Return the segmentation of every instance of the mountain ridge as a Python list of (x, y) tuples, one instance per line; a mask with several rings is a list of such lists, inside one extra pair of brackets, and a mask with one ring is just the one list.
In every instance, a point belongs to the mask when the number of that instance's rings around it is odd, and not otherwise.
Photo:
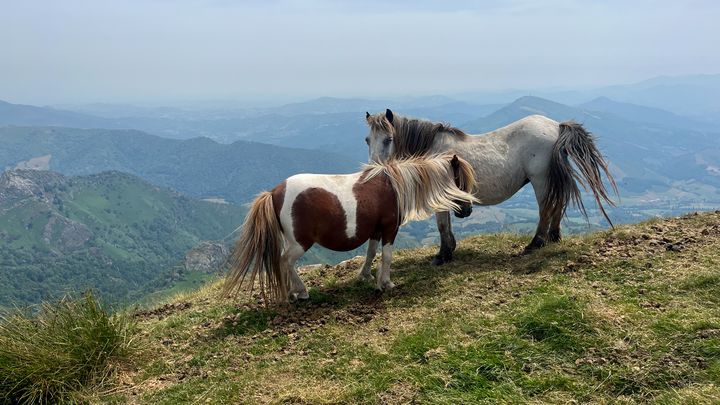
[(41, 156), (53, 155), (49, 163), (49, 169), (70, 175), (83, 175), (109, 170), (117, 170), (139, 176), (157, 185), (169, 187), (194, 197), (221, 197), (236, 203), (246, 202), (256, 193), (272, 187), (291, 175), (302, 172), (331, 173), (347, 173), (357, 171), (360, 163), (351, 163), (346, 157), (322, 151), (282, 147), (255, 142), (237, 141), (229, 145), (220, 144), (208, 138), (194, 138), (187, 140), (176, 140), (164, 138), (135, 130), (102, 130), (53, 127), (0, 127), (0, 168), (13, 168), (19, 163)]

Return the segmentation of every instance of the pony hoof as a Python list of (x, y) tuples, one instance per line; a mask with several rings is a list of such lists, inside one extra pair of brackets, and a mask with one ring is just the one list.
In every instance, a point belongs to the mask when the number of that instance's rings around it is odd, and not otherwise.
[(378, 284), (377, 290), (384, 292), (389, 291), (395, 288), (395, 284), (391, 281), (387, 281), (383, 283), (379, 285)]
[(432, 265), (439, 266), (449, 262), (453, 260), (451, 256), (440, 255), (436, 255), (433, 259), (431, 263)]
[(358, 280), (365, 282), (371, 282), (375, 279), (373, 275), (368, 273), (369, 274), (365, 274), (361, 273), (358, 276)]
[(529, 245), (524, 248), (524, 249), (519, 255), (519, 256), (523, 256), (531, 254), (540, 248), (541, 247)]
[(288, 294), (288, 299), (291, 304), (300, 300), (305, 300), (309, 299), (309, 293), (306, 291), (302, 291), (298, 292), (293, 292)]

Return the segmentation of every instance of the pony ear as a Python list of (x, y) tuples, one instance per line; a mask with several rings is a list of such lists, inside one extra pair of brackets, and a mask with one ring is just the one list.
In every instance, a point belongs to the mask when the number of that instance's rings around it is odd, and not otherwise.
[(369, 112), (366, 111), (366, 120), (369, 120), (371, 116), (369, 113)]
[(453, 157), (451, 160), (451, 164), (454, 169), (456, 169), (459, 167), (460, 163), (458, 158), (457, 155), (453, 155)]
[(393, 117), (394, 119), (393, 113), (390, 109), (386, 109), (386, 118), (392, 125), (393, 121)]

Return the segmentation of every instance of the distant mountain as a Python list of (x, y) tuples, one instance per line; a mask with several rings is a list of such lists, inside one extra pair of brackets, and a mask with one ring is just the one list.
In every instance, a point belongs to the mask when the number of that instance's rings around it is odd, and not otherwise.
[(220, 144), (207, 138), (180, 140), (167, 139), (132, 130), (95, 130), (63, 128), (0, 127), (0, 168), (33, 167), (32, 160), (42, 162), (42, 167), (68, 175), (86, 175), (108, 170), (114, 170), (130, 173), (158, 185), (169, 187), (195, 197), (219, 197), (238, 203), (247, 201), (258, 192), (272, 187), (290, 175), (303, 172), (328, 173), (347, 173), (359, 170), (359, 162), (326, 151), (295, 149), (251, 142), (238, 141), (229, 145)]
[[(182, 117), (196, 119), (197, 115), (193, 111), (170, 107), (144, 107), (127, 104), (99, 103), (75, 105), (71, 104), (53, 106), (53, 108), (60, 110), (66, 110), (93, 116), (111, 119), (120, 119), (130, 117), (180, 118)], [(24, 125), (32, 125), (32, 123)]]
[(28, 105), (13, 104), (0, 100), (0, 125), (17, 125), (21, 126), (25, 125), (40, 126), (63, 126), (85, 128), (116, 128), (116, 123), (106, 119), (85, 114), (70, 111), (60, 110), (48, 107), (40, 107)]
[(367, 127), (365, 119), (365, 111), (319, 114), (301, 114), (288, 116), (276, 114), (240, 119), (214, 120), (196, 124), (203, 127), (204, 133), (208, 134), (213, 133), (215, 138), (223, 142), (228, 142), (239, 139), (288, 147), (314, 149), (319, 149), (343, 156), (354, 163), (367, 161), (367, 148), (363, 140), (367, 133)]
[(424, 107), (420, 100), (403, 103), (390, 101), (358, 100), (340, 100), (327, 98), (299, 104), (280, 107), (271, 110), (273, 114), (244, 118), (208, 121), (192, 123), (198, 126), (198, 134), (203, 125), (203, 134), (225, 142), (237, 139), (247, 140), (284, 146), (318, 149), (344, 155), (355, 161), (367, 161), (367, 149), (363, 140), (369, 131), (364, 117), (366, 111), (373, 113), (389, 108), (423, 118), (448, 122), (466, 121), (489, 113), (497, 109), (498, 105), (486, 106), (460, 102), (452, 102), (444, 104), (434, 104), (426, 99), (428, 105)]
[(236, 205), (205, 202), (185, 197), (172, 190), (155, 186), (133, 176), (117, 172), (107, 172), (89, 176), (67, 177), (55, 172), (32, 170), (4, 171), (0, 176), (0, 306), (16, 303), (33, 303), (45, 298), (58, 296), (67, 291), (81, 291), (88, 288), (99, 289), (110, 301), (124, 301), (165, 286), (174, 279), (169, 267), (182, 260), (186, 252), (201, 241), (222, 239), (243, 221), (245, 209)]
[(265, 109), (266, 114), (292, 115), (315, 114), (325, 114), (354, 112), (362, 112), (368, 110), (374, 110), (386, 107), (390, 101), (386, 100), (350, 98), (322, 97), (316, 99), (300, 102), (287, 104), (282, 106)]
[(481, 105), (458, 101), (431, 107), (423, 107), (403, 109), (398, 109), (393, 106), (387, 106), (392, 109), (400, 111), (404, 114), (415, 117), (427, 119), (434, 121), (450, 123), (461, 123), (470, 121), (479, 117), (483, 117), (501, 108), (505, 104), (491, 104)]
[[(631, 117), (638, 107), (630, 105), (627, 110), (623, 110), (624, 104), (614, 104), (610, 108), (609, 103), (602, 100), (593, 104), (616, 110), (611, 112), (587, 110), (573, 107), (542, 98), (525, 96), (520, 98), (487, 116), (464, 124), (462, 128), (472, 133), (485, 133), (504, 126), (524, 117), (537, 113), (559, 121), (574, 120), (584, 124), (586, 128), (598, 136), (599, 147), (608, 157), (625, 191), (638, 193), (647, 191), (654, 186), (668, 187), (676, 180), (690, 181), (695, 179), (698, 172), (706, 171), (708, 175), (702, 178), (713, 187), (720, 187), (720, 176), (714, 175), (711, 163), (691, 157), (700, 151), (717, 149), (720, 145), (720, 134), (660, 124), (656, 121), (676, 121), (683, 120), (670, 112), (663, 116), (661, 110), (653, 109), (648, 110), (640, 109), (646, 113), (652, 112), (653, 123), (631, 121), (622, 117)], [(683, 165), (678, 166), (677, 161), (687, 159)]]
[(484, 117), (464, 123), (462, 127), (474, 133), (482, 133), (491, 131), (530, 115), (537, 114), (544, 115), (552, 118), (557, 117), (564, 117), (561, 119), (573, 119), (580, 122), (595, 119), (592, 115), (584, 111), (562, 104), (549, 100), (538, 97), (530, 96), (524, 96), (517, 99), (513, 102)]
[[(367, 131), (364, 118), (365, 111), (376, 112), (389, 108), (424, 118), (449, 122), (464, 122), (487, 114), (497, 109), (500, 105), (481, 105), (458, 101), (444, 96), (382, 99), (341, 98), (325, 97), (276, 107), (229, 110), (186, 110), (164, 107), (140, 107), (128, 105), (100, 104), (66, 107), (85, 114), (105, 117), (105, 128), (131, 128), (174, 139), (186, 139), (196, 137), (207, 137), (223, 143), (231, 143), (238, 140), (254, 141), (292, 147), (317, 148), (341, 154), (359, 161), (366, 161), (367, 153), (364, 149), (363, 139)], [(97, 119), (89, 127), (85, 121), (77, 128), (97, 127)]]
[(477, 92), (454, 95), (454, 99), (479, 104), (507, 103), (520, 97), (529, 95), (552, 100), (566, 104), (578, 105), (600, 97), (607, 97), (613, 100), (667, 110), (676, 114), (704, 118), (708, 116), (716, 118), (720, 115), (720, 74), (704, 74), (706, 75), (662, 76), (634, 83), (608, 86), (579, 90), (570, 89), (560, 90), (507, 90), (487, 92)]
[(702, 115), (708, 113), (716, 113), (720, 111), (720, 74), (712, 75), (695, 75), (671, 77), (663, 76), (627, 85), (610, 86), (594, 90), (593, 94), (602, 95), (615, 100), (659, 108), (685, 115)]
[(711, 126), (705, 126), (701, 123), (659, 108), (650, 107), (629, 103), (615, 101), (605, 97), (599, 97), (576, 107), (588, 111), (606, 112), (629, 121), (649, 123), (679, 128), (689, 128), (696, 129), (701, 126), (711, 130)]

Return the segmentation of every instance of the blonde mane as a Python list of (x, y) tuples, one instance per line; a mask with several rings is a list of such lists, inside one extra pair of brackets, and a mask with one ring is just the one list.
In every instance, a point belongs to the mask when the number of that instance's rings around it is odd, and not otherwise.
[(458, 158), (459, 168), (458, 173), (460, 188), (455, 186), (451, 162), (453, 155), (444, 154), (425, 157), (416, 156), (399, 160), (391, 160), (385, 163), (371, 163), (364, 165), (364, 182), (382, 174), (388, 175), (395, 192), (402, 224), (415, 220), (424, 220), (439, 211), (452, 211), (460, 208), (456, 201), (464, 201), (470, 203), (479, 203), (471, 193), (475, 185), (475, 178), (472, 166), (464, 160)]

